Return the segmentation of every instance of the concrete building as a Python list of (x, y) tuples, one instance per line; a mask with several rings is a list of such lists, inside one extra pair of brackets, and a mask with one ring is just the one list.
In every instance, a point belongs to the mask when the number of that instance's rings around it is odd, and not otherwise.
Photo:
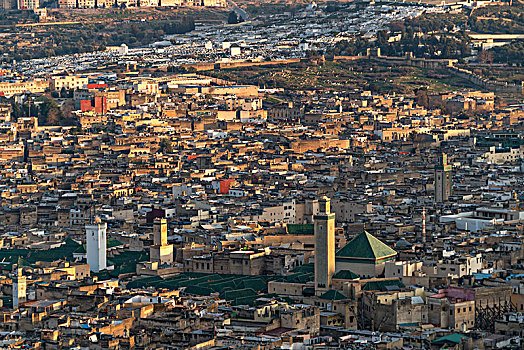
[(423, 298), (423, 287), (413, 291), (372, 292), (364, 292), (362, 295), (362, 311), (365, 324), (373, 330), (386, 331), (397, 331), (403, 326), (413, 324), (423, 324), (428, 322), (428, 307)]
[(286, 310), (280, 312), (280, 323), (283, 328), (307, 329), (310, 334), (314, 335), (318, 335), (320, 332), (320, 314), (319, 309), (313, 306), (297, 304), (298, 305), (294, 305)]
[(17, 3), (17, 9), (22, 10), (33, 10), (39, 8), (39, 1), (35, 0), (18, 0)]
[(100, 219), (96, 218), (94, 224), (86, 224), (85, 228), (86, 230), (86, 242), (87, 258), (87, 262), (90, 266), (90, 271), (97, 273), (107, 268), (106, 257), (107, 259), (107, 248), (106, 237), (107, 223), (101, 223)]
[(441, 216), (439, 220), (442, 223), (454, 222), (457, 228), (461, 230), (476, 233), (488, 228), (497, 225), (509, 224), (518, 222), (520, 220), (524, 220), (524, 211), (492, 207), (481, 207), (473, 211), (464, 212), (456, 214)]
[(0, 92), (7, 96), (19, 95), (27, 92), (36, 93), (43, 93), (50, 86), (49, 81), (36, 78), (38, 79), (34, 79), (23, 81), (4, 81), (0, 82)]
[(503, 314), (503, 318), (495, 321), (495, 330), (497, 334), (502, 334), (506, 335), (517, 336), (522, 339), (524, 336), (524, 314), (521, 312), (514, 312), (510, 313)]
[(439, 293), (427, 297), (428, 311), (428, 318), (429, 322), (444, 328), (449, 328), (458, 331), (465, 331), (475, 327), (475, 299), (474, 292), (465, 293), (461, 290), (457, 288), (452, 288), (444, 290), (439, 290)]
[(335, 271), (335, 214), (330, 212), (330, 200), (326, 197), (322, 197), (319, 201), (319, 213), (314, 216), (315, 251), (315, 291), (317, 294), (322, 293), (329, 289), (331, 285), (331, 279)]
[(478, 253), (473, 256), (461, 256), (454, 258), (450, 258), (439, 260), (434, 263), (422, 267), (422, 272), (426, 275), (432, 277), (449, 277), (458, 278), (480, 272), (483, 266), (482, 254)]
[(190, 272), (209, 273), (231, 274), (240, 275), (267, 275), (284, 274), (290, 271), (295, 267), (303, 265), (306, 259), (304, 253), (289, 253), (285, 251), (272, 251), (269, 247), (255, 251), (246, 250), (236, 251), (225, 251), (213, 254), (209, 254), (196, 256), (184, 260), (185, 270)]
[(55, 76), (50, 79), (50, 86), (49, 86), (52, 91), (58, 91), (63, 88), (68, 89), (72, 89), (74, 90), (84, 88), (88, 83), (88, 78), (86, 77), (71, 75), (67, 76)]
[(509, 163), (521, 161), (524, 157), (524, 145), (521, 145), (518, 147), (498, 148), (494, 146), (490, 147), (489, 151), (483, 154), (483, 158), (489, 162), (495, 164), (503, 164), (509, 162)]
[(352, 200), (348, 198), (337, 198), (332, 200), (332, 210), (336, 215), (336, 219), (337, 223), (352, 223), (356, 221), (356, 217), (360, 214), (367, 213), (371, 213), (373, 209), (372, 208), (372, 203), (359, 203)]

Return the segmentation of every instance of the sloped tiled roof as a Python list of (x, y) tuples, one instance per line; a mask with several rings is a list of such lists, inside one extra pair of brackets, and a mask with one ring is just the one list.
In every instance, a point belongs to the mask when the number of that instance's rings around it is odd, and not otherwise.
[(312, 263), (306, 263), (293, 269), (293, 271), (291, 272), (298, 273), (314, 273), (314, 264)]
[(375, 237), (366, 231), (363, 231), (346, 245), (336, 253), (336, 257), (349, 258), (372, 259), (376, 260), (378, 259), (396, 255), (396, 251), (391, 248)]
[(293, 235), (314, 235), (314, 225), (312, 224), (288, 224), (287, 227), (287, 233)]
[(462, 340), (462, 338), (468, 338), (465, 336), (460, 334), (454, 333), (456, 334), (452, 334), (445, 336), (444, 336), (433, 341), (432, 344), (460, 344)]
[(359, 275), (358, 275), (353, 272), (349, 270), (341, 270), (334, 274), (332, 278), (334, 279), (338, 279), (351, 280), (359, 278)]
[(328, 300), (343, 300), (348, 298), (343, 294), (335, 290), (330, 290), (320, 296), (320, 298)]
[(393, 279), (391, 280), (373, 280), (366, 283), (362, 288), (362, 290), (375, 290), (386, 291), (394, 289), (404, 288), (406, 286), (398, 279)]

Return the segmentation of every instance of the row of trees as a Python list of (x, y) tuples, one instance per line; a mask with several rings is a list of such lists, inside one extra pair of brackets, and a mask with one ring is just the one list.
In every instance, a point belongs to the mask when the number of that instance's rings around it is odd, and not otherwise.
[[(181, 34), (193, 31), (195, 27), (194, 18), (187, 16), (175, 20), (143, 22), (139, 24), (135, 23), (125, 23), (92, 24), (88, 23), (64, 28), (48, 28), (46, 33), (40, 34), (41, 40), (41, 45), (33, 45), (20, 47), (4, 46), (0, 45), (0, 60), (4, 59), (10, 61), (14, 59), (19, 60), (48, 57), (97, 51), (103, 49), (107, 46), (116, 46), (125, 43), (132, 47), (144, 46), (161, 39), (166, 35)], [(8, 56), (2, 56), (5, 52)]]
[(451, 36), (445, 35), (430, 35), (425, 38), (414, 36), (410, 36), (406, 33), (399, 41), (388, 42), (389, 35), (386, 31), (382, 31), (377, 34), (377, 39), (374, 43), (360, 37), (351, 41), (342, 41), (336, 44), (332, 50), (327, 54), (355, 56), (361, 54), (365, 54), (368, 48), (380, 48), (383, 55), (392, 56), (402, 56), (407, 52), (411, 52), (418, 57), (443, 58), (458, 58), (466, 56), (470, 54), (469, 39), (464, 35)]
[(499, 18), (489, 19), (482, 19), (474, 18), (469, 21), (471, 31), (482, 33), (488, 33), (492, 34), (496, 33), (505, 34), (521, 34), (524, 30), (524, 26), (518, 24), (512, 21), (507, 21)]
[(501, 63), (516, 64), (520, 66), (524, 66), (524, 41), (514, 41), (507, 45), (491, 49), (493, 58), (493, 62), (497, 63)]
[(61, 125), (67, 125), (69, 126), (76, 125), (76, 121), (71, 117), (70, 113), (72, 108), (68, 106), (60, 107), (54, 99), (50, 98), (45, 98), (37, 102), (29, 100), (22, 104), (15, 102), (12, 105), (12, 115), (15, 120), (24, 117), (37, 117), (40, 125), (56, 126)]
[(454, 30), (457, 27), (463, 27), (467, 20), (465, 16), (461, 15), (426, 14), (426, 15), (404, 20), (405, 21), (398, 21), (392, 22), (389, 26), (392, 32), (398, 32), (405, 33), (409, 35), (415, 32), (429, 33), (438, 32), (446, 32)]
[(497, 33), (508, 34), (508, 33), (517, 34), (524, 32), (524, 4), (515, 1), (513, 6), (489, 6), (473, 11), (468, 21), (468, 25), (472, 31), (482, 33), (489, 33), (493, 34)]
[[(361, 54), (365, 54), (368, 48), (380, 48), (383, 55), (392, 56), (402, 56), (407, 52), (411, 52), (418, 57), (443, 58), (459, 58), (464, 57), (470, 54), (470, 39), (463, 29), (465, 28), (467, 18), (461, 15), (426, 14), (415, 18), (407, 19), (403, 21), (395, 21), (389, 24), (389, 31), (385, 30), (377, 32), (377, 40), (371, 42), (361, 37), (354, 39), (356, 40), (340, 42), (333, 48), (332, 53), (336, 55), (348, 55), (352, 56)], [(401, 34), (400, 40), (395, 40), (389, 41), (391, 34)]]
[(235, 11), (231, 11), (228, 16), (228, 24), (237, 24), (243, 22), (242, 18), (238, 16), (237, 15)]
[(165, 33), (170, 35), (177, 34), (182, 34), (190, 32), (195, 29), (195, 23), (193, 18), (185, 16), (179, 21), (169, 21), (171, 22), (165, 24), (163, 29)]

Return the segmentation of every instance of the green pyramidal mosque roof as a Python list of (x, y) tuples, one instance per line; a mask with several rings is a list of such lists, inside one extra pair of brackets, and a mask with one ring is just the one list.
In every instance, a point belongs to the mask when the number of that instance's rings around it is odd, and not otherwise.
[(378, 261), (393, 257), (397, 255), (397, 252), (375, 237), (366, 231), (364, 231), (358, 235), (345, 246), (336, 253), (336, 258), (344, 259), (370, 260)]

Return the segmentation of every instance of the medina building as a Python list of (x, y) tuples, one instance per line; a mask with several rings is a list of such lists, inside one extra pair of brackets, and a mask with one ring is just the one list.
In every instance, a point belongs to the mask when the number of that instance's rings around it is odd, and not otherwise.
[(376, 277), (383, 276), (385, 269), (386, 262), (396, 260), (397, 252), (369, 233), (364, 230), (335, 254), (335, 263), (336, 271), (349, 270), (362, 277)]
[(335, 214), (330, 212), (330, 199), (324, 196), (318, 200), (319, 206), (318, 213), (313, 216), (315, 241), (315, 292), (317, 296), (324, 293), (332, 288), (332, 278), (337, 272), (344, 271), (349, 271), (361, 277), (366, 278), (380, 277), (384, 275), (386, 262), (396, 260), (397, 252), (366, 231), (362, 232), (341, 249), (335, 253)]

